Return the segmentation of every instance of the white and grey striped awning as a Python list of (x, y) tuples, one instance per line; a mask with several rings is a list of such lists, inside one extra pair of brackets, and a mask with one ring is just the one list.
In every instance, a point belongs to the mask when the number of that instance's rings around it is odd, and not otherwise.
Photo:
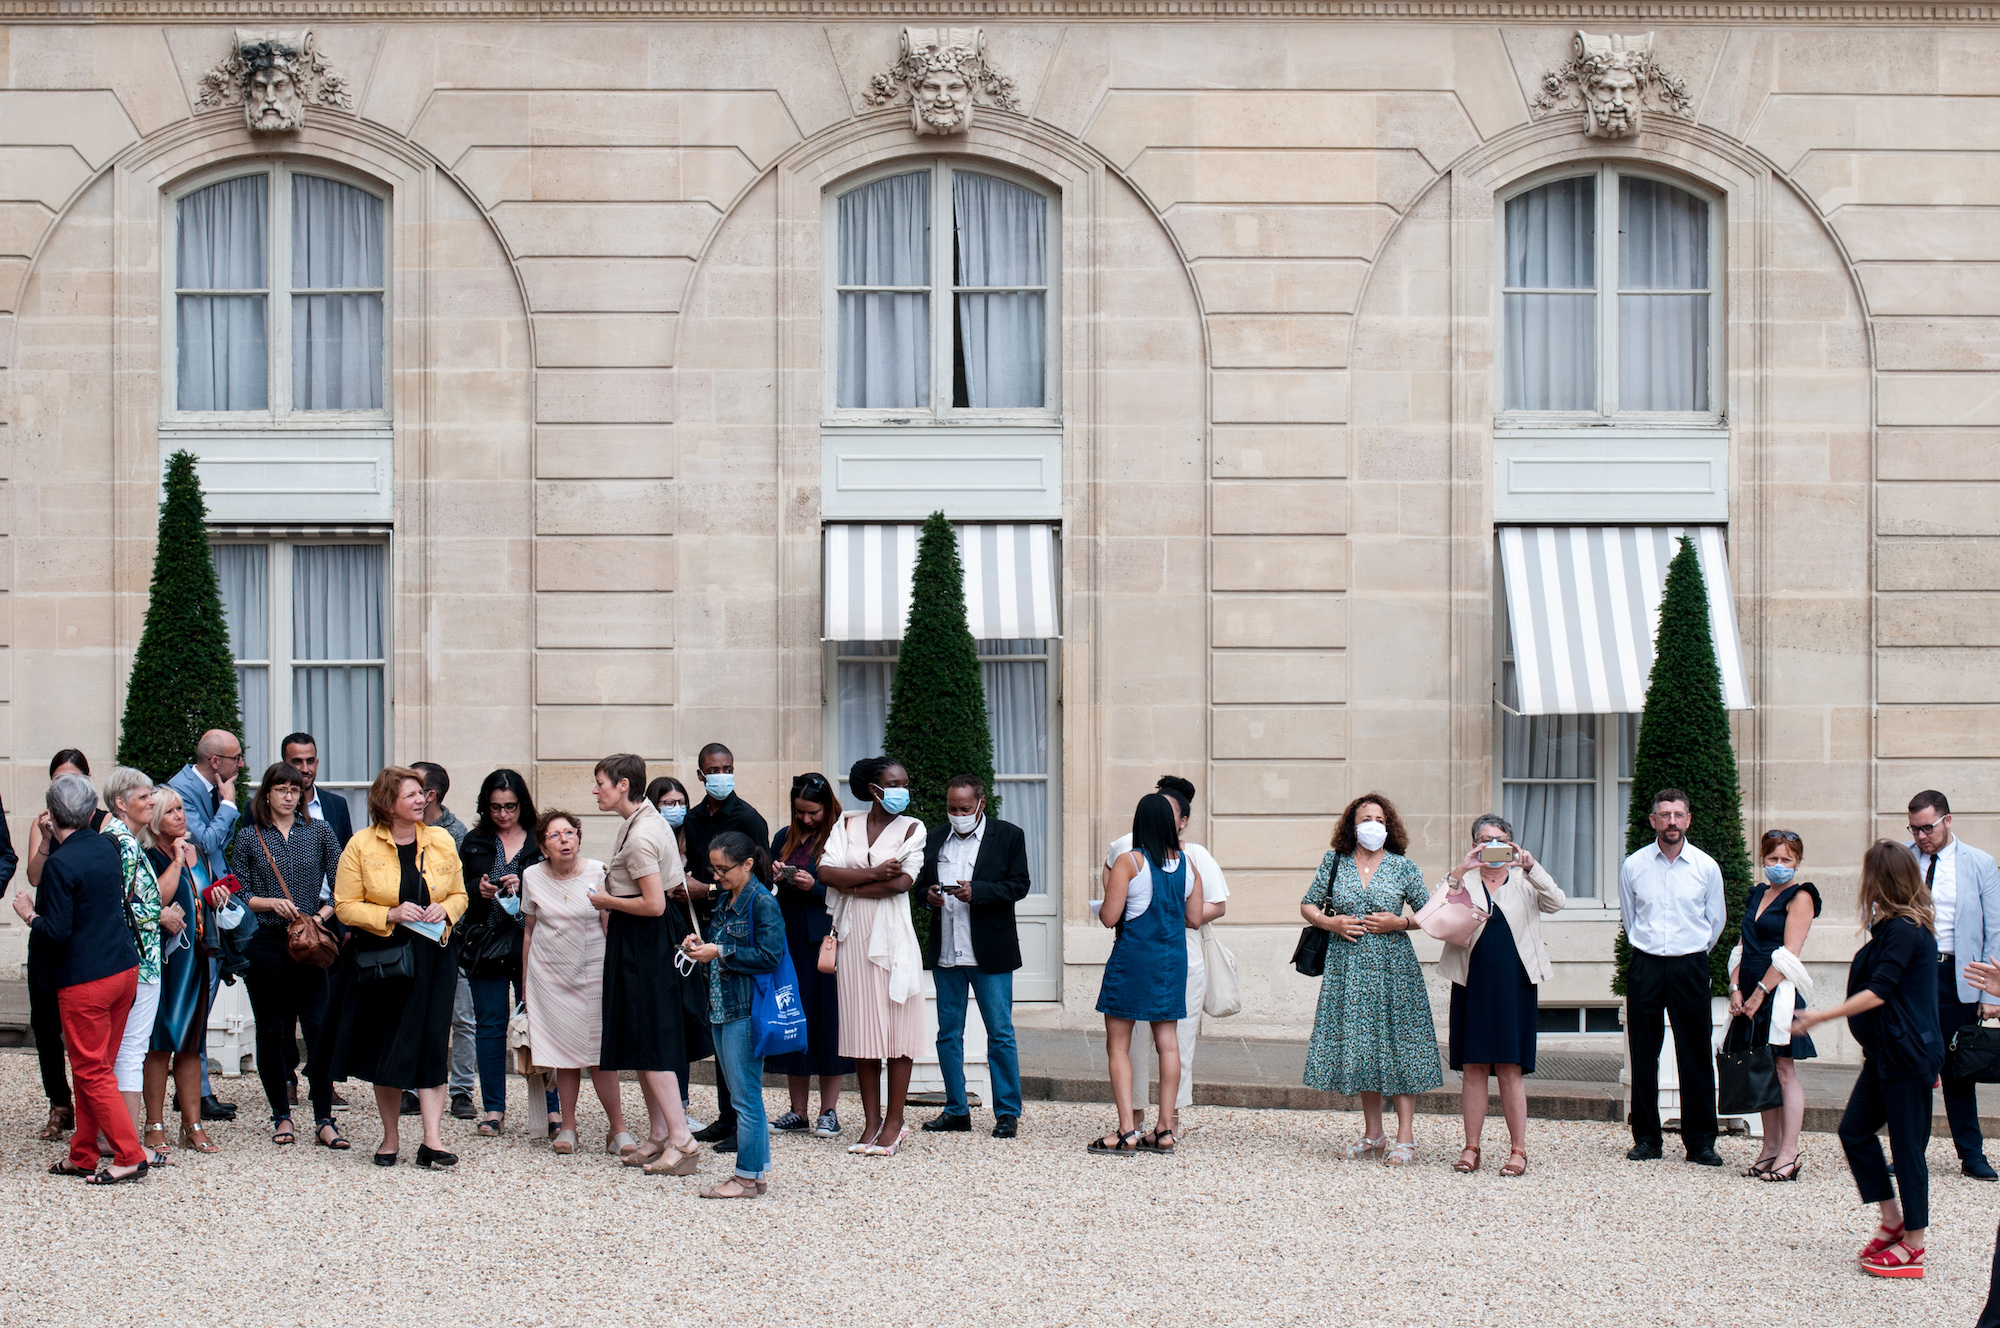
[[(956, 525), (969, 627), (975, 639), (1045, 639), (1059, 636), (1054, 542), (1049, 524)], [(836, 524), (825, 527), (825, 638), (846, 641), (901, 640), (907, 623), (920, 526), (911, 524)]]
[(241, 539), (269, 538), (292, 539), (360, 538), (390, 536), (393, 527), (386, 524), (306, 525), (218, 523), (208, 527), (210, 537)]
[(1500, 545), (1520, 714), (1636, 713), (1642, 710), (1652, 663), (1665, 575), (1682, 533), (1692, 537), (1707, 593), (1711, 633), (1720, 669), (1724, 707), (1734, 710), (1750, 709), (1721, 527), (1502, 527)]

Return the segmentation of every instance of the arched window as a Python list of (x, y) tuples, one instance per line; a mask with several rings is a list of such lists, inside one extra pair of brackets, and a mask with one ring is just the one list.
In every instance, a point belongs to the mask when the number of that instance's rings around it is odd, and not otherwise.
[(1660, 180), (1607, 166), (1535, 186), (1505, 200), (1502, 244), (1501, 412), (1506, 416), (1589, 422), (1638, 416), (1675, 417), (1674, 422), (1706, 422), (1721, 413), (1716, 387), (1721, 310), (1714, 285), (1717, 209), (1697, 194)]
[(170, 415), (235, 417), (227, 422), (277, 423), (302, 413), (339, 413), (386, 419), (386, 337), (387, 204), (380, 195), (339, 179), (279, 163), (191, 189), (170, 200), (174, 239)]
[(1026, 415), (1047, 418), (1056, 410), (1055, 297), (1058, 209), (1051, 195), (987, 168), (934, 159), (910, 169), (906, 164), (843, 191), (831, 200), (828, 405), (833, 412), (888, 412), (931, 419), (973, 413), (998, 418)]

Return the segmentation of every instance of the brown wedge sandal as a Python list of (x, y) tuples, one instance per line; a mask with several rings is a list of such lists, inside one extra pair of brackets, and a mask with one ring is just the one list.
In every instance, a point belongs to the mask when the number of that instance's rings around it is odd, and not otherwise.
[(691, 1176), (696, 1174), (699, 1144), (685, 1153), (676, 1148), (668, 1148), (662, 1151), (656, 1159), (643, 1165), (641, 1169), (644, 1174), (651, 1176)]
[[(1505, 1177), (1517, 1177), (1525, 1174), (1528, 1168), (1528, 1157), (1524, 1150), (1513, 1148), (1510, 1152), (1509, 1158), (1499, 1174)], [(1514, 1159), (1519, 1159), (1518, 1166)]]
[(1481, 1149), (1477, 1146), (1467, 1146), (1462, 1152), (1460, 1158), (1453, 1163), (1453, 1171), (1463, 1174), (1469, 1174), (1479, 1171), (1481, 1162)]

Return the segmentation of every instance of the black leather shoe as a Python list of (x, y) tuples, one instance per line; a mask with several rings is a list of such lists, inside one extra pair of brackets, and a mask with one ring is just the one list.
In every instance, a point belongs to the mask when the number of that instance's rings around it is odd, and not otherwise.
[(1662, 1145), (1656, 1142), (1636, 1143), (1625, 1154), (1627, 1160), (1640, 1161), (1661, 1159), (1663, 1155)]
[(1687, 1159), (1691, 1164), (1712, 1167), (1719, 1167), (1723, 1165), (1723, 1160), (1712, 1144), (1688, 1150)]
[(465, 1120), (474, 1119), (478, 1114), (470, 1095), (465, 1093), (452, 1094), (450, 1105), (450, 1114), (455, 1118)]
[(434, 1150), (426, 1146), (420, 1145), (415, 1162), (419, 1168), (426, 1169), (448, 1168), (456, 1165), (459, 1160), (456, 1154), (439, 1150)]
[(201, 1118), (205, 1121), (233, 1121), (237, 1114), (237, 1104), (220, 1102), (214, 1095), (201, 1098), (200, 1110)]
[(2000, 1181), (2000, 1172), (1996, 1172), (1984, 1155), (1975, 1155), (1962, 1159), (1961, 1170), (1964, 1176), (1981, 1181)]
[(399, 1112), (400, 1116), (417, 1116), (421, 1114), (421, 1107), (415, 1092), (408, 1090), (403, 1090)]
[(715, 1143), (727, 1140), (733, 1144), (737, 1130), (737, 1123), (733, 1118), (728, 1120), (718, 1120), (708, 1125), (701, 1130), (693, 1133), (692, 1137), (698, 1142)]
[(923, 1122), (920, 1128), (926, 1132), (969, 1132), (971, 1128), (971, 1119), (969, 1115), (942, 1114), (930, 1120)]
[(1017, 1137), (1018, 1131), (1018, 1118), (1013, 1116), (999, 1116), (991, 1133), (994, 1138), (1011, 1139)]
[(733, 1131), (727, 1138), (714, 1142), (713, 1151), (719, 1154), (734, 1154), (737, 1150), (737, 1140)]

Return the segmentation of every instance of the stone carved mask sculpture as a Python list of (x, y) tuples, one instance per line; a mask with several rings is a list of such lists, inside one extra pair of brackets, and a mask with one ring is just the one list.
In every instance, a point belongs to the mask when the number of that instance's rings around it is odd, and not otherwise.
[(1532, 108), (1537, 119), (1567, 109), (1581, 109), (1584, 118), (1583, 129), (1588, 138), (1631, 138), (1640, 132), (1648, 99), (1656, 108), (1683, 118), (1692, 118), (1693, 109), (1684, 82), (1671, 76), (1653, 60), (1654, 35), (1589, 34), (1578, 29), (1573, 38), (1571, 60), (1545, 75)]
[(317, 50), (312, 29), (285, 32), (236, 29), (230, 55), (203, 76), (197, 110), (207, 110), (242, 102), (248, 129), (255, 134), (294, 132), (303, 128), (309, 103), (344, 110), (353, 105), (344, 79), (331, 72)]
[(895, 65), (872, 79), (866, 99), (869, 105), (885, 105), (906, 94), (910, 99), (912, 128), (917, 135), (953, 135), (969, 130), (973, 118), (975, 90), (983, 92), (994, 105), (1011, 110), (1016, 108), (1012, 80), (992, 71), (985, 60), (983, 31), (977, 28), (903, 28), (901, 38), (901, 54)]

